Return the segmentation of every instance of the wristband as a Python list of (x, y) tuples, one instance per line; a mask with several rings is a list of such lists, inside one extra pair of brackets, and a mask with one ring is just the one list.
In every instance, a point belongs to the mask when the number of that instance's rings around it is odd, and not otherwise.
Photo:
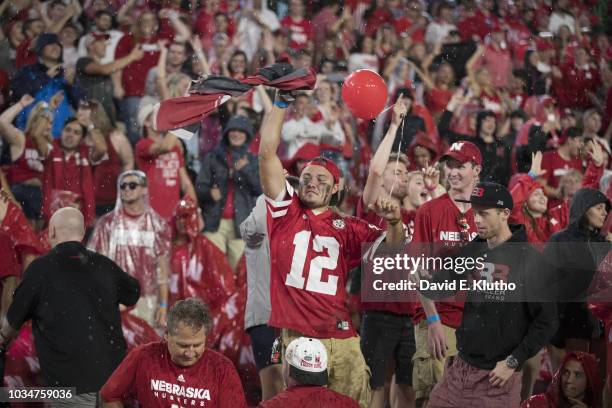
[(285, 109), (289, 106), (289, 103), (286, 102), (281, 100), (275, 100), (274, 105), (280, 108)]
[(430, 324), (437, 321), (440, 321), (440, 319), (439, 315), (431, 315), (433, 316), (428, 316), (427, 319), (428, 324)]
[(533, 179), (535, 179), (533, 180), (537, 179), (537, 174), (531, 171), (530, 170), (527, 174)]
[(168, 306), (167, 302), (160, 302), (159, 305), (159, 307), (167, 308)]

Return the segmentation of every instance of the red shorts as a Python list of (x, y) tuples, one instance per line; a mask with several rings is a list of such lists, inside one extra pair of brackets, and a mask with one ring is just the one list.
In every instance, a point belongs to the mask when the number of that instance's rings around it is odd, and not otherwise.
[(470, 365), (458, 356), (447, 358), (445, 370), (441, 382), (436, 385), (432, 391), (427, 406), (429, 408), (485, 407), (490, 408), (516, 408), (520, 406), (521, 400), (520, 392), (522, 384), (521, 373), (516, 371), (503, 387), (494, 387), (489, 382), (489, 374), (491, 370), (483, 370)]

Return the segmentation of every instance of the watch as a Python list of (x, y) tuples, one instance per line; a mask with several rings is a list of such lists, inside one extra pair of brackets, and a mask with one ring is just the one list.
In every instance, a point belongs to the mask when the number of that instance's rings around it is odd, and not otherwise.
[(511, 355), (507, 357), (505, 361), (508, 367), (515, 370), (519, 367), (519, 363), (517, 359), (517, 358), (512, 355)]

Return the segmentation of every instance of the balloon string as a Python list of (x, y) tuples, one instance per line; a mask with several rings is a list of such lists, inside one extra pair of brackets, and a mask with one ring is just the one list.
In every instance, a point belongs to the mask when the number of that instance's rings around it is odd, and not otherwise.
[(400, 138), (398, 146), (396, 161), (394, 169), (394, 181), (391, 188), (389, 194), (391, 198), (395, 187), (398, 182), (398, 174), (397, 170), (398, 168), (401, 151), (401, 148), (403, 136), (403, 133), (405, 114), (402, 118), (400, 126)]

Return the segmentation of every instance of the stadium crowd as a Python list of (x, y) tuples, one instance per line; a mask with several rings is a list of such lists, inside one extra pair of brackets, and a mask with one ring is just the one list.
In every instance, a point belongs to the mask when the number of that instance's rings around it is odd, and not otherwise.
[[(612, 299), (602, 302), (576, 301), (515, 310), (481, 310), (471, 301), (365, 302), (360, 298), (362, 243), (441, 244), (458, 248), (479, 240), (493, 248), (507, 242), (528, 242), (535, 249), (524, 257), (550, 256), (565, 279), (588, 264), (585, 277), (612, 265), (609, 251), (593, 250), (591, 242), (606, 250), (612, 240), (612, 149), (612, 6), (605, 0), (161, 0), (4, 0), (0, 5), (0, 267), (1, 284), (0, 316), (11, 324), (13, 295), (30, 264), (58, 246), (50, 220), (61, 207), (76, 207), (84, 218), (86, 248), (105, 256), (140, 283), (140, 297), (134, 305), (119, 305), (128, 354), (112, 375), (93, 387), (108, 407), (139, 402), (142, 407), (207, 406), (260, 406), (461, 407), (612, 407)], [(182, 131), (159, 131), (155, 124), (158, 103), (188, 95), (192, 81), (215, 74), (240, 81), (279, 61), (317, 71), (314, 90), (283, 92), (262, 86), (226, 102)], [(22, 315), (14, 329), (22, 328), (6, 349), (4, 383), (8, 387), (40, 386), (50, 383), (33, 343), (38, 332)], [(342, 98), (342, 82), (358, 69), (375, 70), (385, 79), (389, 96), (386, 109), (372, 121), (354, 117)], [(195, 387), (193, 393), (172, 401), (178, 386)], [(507, 316), (502, 329), (490, 315)]]

